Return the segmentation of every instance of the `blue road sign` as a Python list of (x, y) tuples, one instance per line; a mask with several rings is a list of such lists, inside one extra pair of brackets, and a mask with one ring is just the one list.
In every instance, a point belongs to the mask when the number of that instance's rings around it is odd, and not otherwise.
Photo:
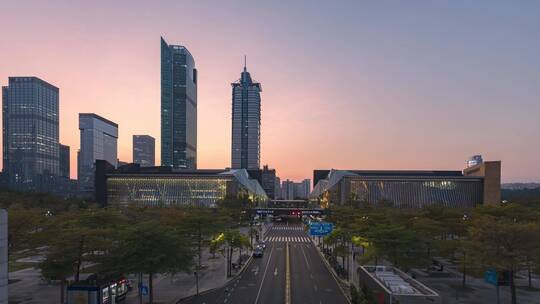
[(143, 295), (148, 295), (148, 286), (141, 285), (139, 286), (140, 290), (140, 293)]
[(333, 229), (333, 225), (332, 223), (324, 222), (311, 222), (310, 225), (309, 234), (312, 236), (325, 236), (331, 233)]
[(484, 277), (485, 281), (490, 284), (497, 286), (498, 284), (498, 274), (496, 270), (497, 269), (492, 268), (488, 270), (487, 270)]

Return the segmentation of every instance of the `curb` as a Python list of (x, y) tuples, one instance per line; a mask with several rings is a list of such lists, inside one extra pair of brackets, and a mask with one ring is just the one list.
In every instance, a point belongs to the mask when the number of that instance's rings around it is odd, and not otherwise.
[[(248, 259), (240, 271), (235, 275), (227, 279), (227, 281), (223, 284), (217, 287), (212, 288), (204, 290), (199, 292), (199, 295), (203, 295), (224, 287), (225, 287), (230, 284), (241, 275), (242, 275), (245, 270), (251, 262), (253, 258), (252, 254), (251, 253)], [(192, 295), (186, 296), (172, 301), (171, 303), (174, 304), (178, 304), (182, 302), (187, 300), (192, 299), (198, 295), (194, 294)], [(269, 227), (263, 234), (263, 239), (264, 239), (272, 227)]]
[[(250, 255), (248, 259), (244, 265), (237, 274), (227, 279), (227, 281), (223, 284), (219, 286), (212, 288), (207, 289), (203, 291), (199, 292), (199, 295), (203, 295), (214, 291), (221, 288), (225, 287), (230, 284), (236, 279), (243, 274), (243, 272), (247, 269), (253, 258), (251, 254)], [(197, 296), (197, 294), (193, 294), (193, 295), (186, 296), (179, 299), (177, 299), (171, 302), (173, 304), (178, 304), (184, 301), (192, 299)]]
[(351, 302), (350, 293), (346, 293), (342, 285), (350, 286), (350, 283), (341, 279), (337, 274), (335, 271), (328, 262), (324, 255), (322, 253), (317, 245), (317, 243), (316, 245), (313, 239), (312, 242), (314, 246), (315, 246), (316, 250), (323, 261), (326, 267), (332, 275), (341, 291), (347, 300), (349, 304), (353, 303)]

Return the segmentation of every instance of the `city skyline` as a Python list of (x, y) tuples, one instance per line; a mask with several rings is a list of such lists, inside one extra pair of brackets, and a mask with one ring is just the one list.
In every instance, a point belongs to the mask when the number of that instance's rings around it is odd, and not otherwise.
[[(345, 5), (341, 8), (308, 5), (304, 11), (298, 6), (288, 7), (289, 13), (270, 6), (263, 15), (249, 19), (253, 22), (249, 42), (231, 35), (238, 21), (233, 18), (255, 8), (243, 8), (238, 12), (217, 5), (206, 13), (207, 19), (215, 19), (192, 33), (173, 28), (189, 28), (198, 21), (176, 10), (175, 14), (186, 17), (179, 25), (171, 12), (177, 5), (164, 3), (163, 7), (134, 5), (132, 11), (148, 11), (140, 18), (122, 12), (118, 6), (112, 5), (86, 10), (83, 4), (65, 6), (57, 13), (45, 6), (26, 7), (5, 5), (10, 14), (0, 21), (0, 25), (14, 29), (7, 32), (6, 41), (12, 42), (0, 46), (0, 65), (0, 85), (7, 85), (8, 76), (36, 76), (60, 88), (60, 142), (71, 147), (71, 178), (76, 176), (76, 152), (80, 146), (76, 115), (82, 112), (98, 113), (120, 124), (119, 159), (131, 161), (131, 139), (133, 134), (148, 134), (159, 139), (160, 122), (159, 105), (159, 51), (155, 42), (161, 35), (190, 49), (200, 69), (198, 123), (198, 168), (224, 168), (230, 165), (230, 80), (236, 78), (243, 55), (247, 53), (258, 81), (265, 84), (264, 103), (262, 107), (261, 164), (269, 164), (282, 179), (301, 180), (310, 176), (313, 168), (414, 169), (438, 169), (461, 168), (469, 156), (480, 153), (487, 159), (502, 159), (503, 181), (539, 181), (540, 165), (536, 158), (540, 128), (537, 122), (540, 62), (533, 54), (540, 52), (540, 44), (532, 38), (538, 23), (536, 3), (527, 9), (498, 4), (491, 6), (489, 16), (478, 15), (481, 4), (426, 4), (434, 14), (427, 17), (415, 15), (413, 4), (403, 11), (385, 10), (377, 5)], [(88, 23), (97, 14), (103, 14), (105, 25), (118, 25), (113, 29)], [(276, 25), (276, 29), (267, 29), (264, 24), (283, 13), (283, 25)], [(35, 19), (32, 27), (25, 27), (18, 19), (24, 13)], [(290, 27), (296, 15), (306, 13), (305, 25)], [(206, 8), (204, 4), (189, 4), (188, 11), (199, 12)], [(75, 29), (64, 15), (72, 15), (81, 22)], [(338, 33), (348, 34), (346, 43), (331, 37)], [(129, 53), (121, 52), (128, 40), (131, 46)], [(70, 42), (69, 50), (53, 47)], [(147, 26), (157, 20), (161, 13), (164, 18), (153, 27)], [(318, 42), (317, 35), (328, 39), (323, 46)], [(38, 16), (41, 10), (49, 12), (45, 20)], [(324, 18), (343, 14), (341, 21)], [(366, 15), (375, 11), (381, 22)], [(43, 28), (47, 35), (33, 31), (35, 27)], [(489, 17), (491, 29), (481, 25)], [(315, 36), (310, 26), (322, 29)], [(278, 36), (289, 25), (290, 32)], [(442, 33), (447, 39), (442, 41), (436, 37)], [(74, 34), (88, 26), (88, 32)], [(459, 25), (453, 18), (460, 14)], [(120, 35), (123, 43), (114, 43)]]

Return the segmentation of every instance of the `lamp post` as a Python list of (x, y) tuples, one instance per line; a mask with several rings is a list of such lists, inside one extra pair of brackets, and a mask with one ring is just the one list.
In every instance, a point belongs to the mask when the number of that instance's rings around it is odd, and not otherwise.
[(194, 270), (194, 275), (196, 279), (196, 296), (199, 296), (199, 285), (198, 270), (197, 272), (198, 268), (195, 272)]
[[(466, 252), (467, 251), (463, 250), (463, 272), (462, 285), (464, 289), (466, 285)], [(467, 222), (469, 218), (467, 214), (464, 214), (462, 218), (462, 219), (466, 224), (466, 220)]]
[(253, 247), (253, 221), (254, 220), (250, 219), (250, 226), (249, 230), (250, 236), (250, 245), (252, 249)]

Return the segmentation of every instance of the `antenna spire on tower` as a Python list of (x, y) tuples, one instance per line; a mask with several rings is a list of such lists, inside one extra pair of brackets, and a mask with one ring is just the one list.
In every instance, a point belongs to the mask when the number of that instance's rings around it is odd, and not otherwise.
[(247, 69), (247, 57), (248, 56), (244, 55), (244, 71), (248, 70)]

